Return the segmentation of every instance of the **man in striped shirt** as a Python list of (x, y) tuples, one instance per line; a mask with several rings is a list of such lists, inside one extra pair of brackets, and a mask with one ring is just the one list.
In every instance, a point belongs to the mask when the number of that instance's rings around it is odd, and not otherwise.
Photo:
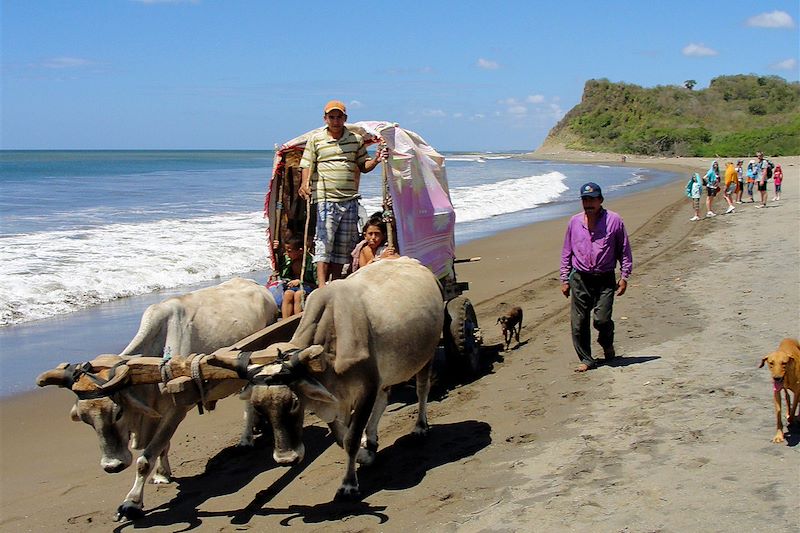
[(369, 158), (362, 137), (344, 127), (347, 118), (345, 103), (333, 99), (325, 105), (323, 118), (327, 127), (311, 135), (307, 141), (300, 165), (302, 172), (299, 193), (302, 198), (310, 198), (317, 207), (317, 218), (314, 245), (314, 261), (316, 265), (319, 286), (323, 287), (329, 279), (340, 279), (343, 266), (352, 260), (350, 254), (358, 240), (357, 222), (358, 218), (358, 181), (359, 173), (368, 173), (376, 167), (383, 156), (383, 149), (379, 149), (374, 159)]

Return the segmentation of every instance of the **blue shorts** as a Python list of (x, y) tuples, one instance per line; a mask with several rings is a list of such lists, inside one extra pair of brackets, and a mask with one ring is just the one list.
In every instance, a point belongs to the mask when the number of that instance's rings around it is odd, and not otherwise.
[(350, 264), (352, 260), (351, 253), (359, 239), (358, 228), (358, 202), (356, 198), (342, 202), (321, 201), (317, 203), (317, 215), (316, 232), (314, 240), (314, 264), (319, 262), (341, 264)]
[[(295, 292), (299, 290), (300, 286), (292, 287), (286, 287), (286, 280), (275, 280), (277, 281), (272, 281), (266, 286), (272, 295), (279, 309), (281, 308), (285, 292)], [(308, 296), (314, 289), (314, 287), (307, 283), (303, 283), (303, 289)]]

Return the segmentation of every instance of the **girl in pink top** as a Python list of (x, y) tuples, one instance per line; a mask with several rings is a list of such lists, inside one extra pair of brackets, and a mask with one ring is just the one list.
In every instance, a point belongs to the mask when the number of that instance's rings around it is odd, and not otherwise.
[(780, 200), (781, 189), (782, 179), (782, 170), (780, 165), (776, 165), (773, 173), (773, 177), (775, 190), (775, 195), (772, 201), (776, 201)]

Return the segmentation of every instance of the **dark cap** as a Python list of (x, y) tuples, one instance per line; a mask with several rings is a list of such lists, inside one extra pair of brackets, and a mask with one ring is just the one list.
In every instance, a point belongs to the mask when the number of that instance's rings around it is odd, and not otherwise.
[(595, 198), (602, 197), (602, 192), (600, 186), (593, 182), (589, 182), (580, 187), (580, 195), (582, 198), (586, 197)]

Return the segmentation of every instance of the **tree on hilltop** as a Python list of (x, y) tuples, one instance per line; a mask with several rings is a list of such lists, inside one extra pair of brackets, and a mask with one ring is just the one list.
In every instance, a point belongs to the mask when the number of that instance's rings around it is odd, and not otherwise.
[(697, 81), (692, 79), (691, 79), (684, 81), (684, 87), (688, 89), (689, 90), (693, 90), (693, 88), (697, 83)]

